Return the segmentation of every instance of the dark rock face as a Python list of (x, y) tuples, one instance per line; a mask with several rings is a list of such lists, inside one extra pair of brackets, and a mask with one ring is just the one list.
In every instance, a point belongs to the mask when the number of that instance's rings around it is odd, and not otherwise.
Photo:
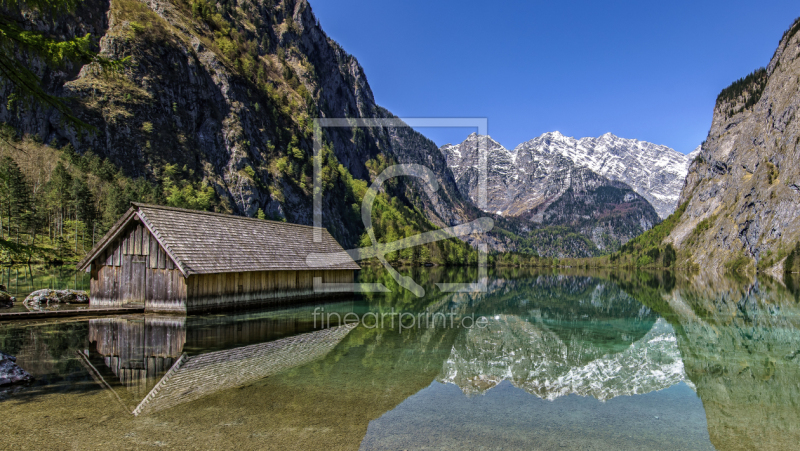
[(0, 309), (5, 308), (11, 308), (16, 300), (16, 299), (3, 290), (0, 290)]
[(27, 296), (23, 302), (26, 307), (31, 310), (39, 310), (51, 307), (56, 307), (60, 304), (89, 304), (89, 296), (86, 291), (66, 290), (56, 290), (42, 289), (34, 292)]
[(610, 180), (558, 153), (542, 152), (535, 146), (524, 144), (511, 152), (489, 137), (473, 134), (460, 144), (443, 146), (441, 150), (463, 196), (477, 202), (480, 187), (478, 173), (481, 146), (487, 150), (488, 169), (486, 211), (506, 217), (518, 218), (547, 226), (570, 226), (591, 240), (601, 250), (613, 251), (630, 239), (644, 232), (660, 221), (658, 214), (648, 202), (624, 183)]
[(756, 262), (763, 260), (767, 267), (778, 262), (780, 253), (794, 246), (800, 237), (800, 191), (796, 188), (800, 182), (800, 122), (796, 116), (800, 102), (800, 36), (796, 22), (790, 31), (785, 33), (767, 68), (756, 72), (722, 92), (715, 106), (710, 131), (699, 155), (691, 164), (679, 203), (688, 202), (686, 211), (668, 239), (691, 256), (701, 268), (719, 269), (725, 262), (743, 255)]
[(8, 385), (18, 383), (29, 382), (33, 380), (33, 377), (20, 367), (16, 365), (16, 358), (0, 351), (0, 386)]

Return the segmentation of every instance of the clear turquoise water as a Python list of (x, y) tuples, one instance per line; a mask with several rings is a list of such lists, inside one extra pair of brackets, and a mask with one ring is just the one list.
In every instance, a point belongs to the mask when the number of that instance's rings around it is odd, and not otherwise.
[[(517, 270), (491, 272), (486, 294), (441, 294), (433, 283), (470, 281), (477, 276), (472, 269), (418, 269), (412, 274), (427, 290), (421, 299), (392, 284), (385, 274), (365, 270), (361, 280), (386, 282), (394, 291), (325, 303), (205, 316), (134, 315), (86, 320), (0, 324), (0, 350), (18, 357), (18, 363), (37, 378), (34, 384), (0, 389), (0, 445), (36, 449), (157, 447), (219, 449), (794, 449), (799, 441), (800, 338), (797, 295), (783, 285), (769, 281), (696, 281), (667, 274), (543, 274)], [(348, 315), (367, 321), (343, 325), (334, 319)], [(438, 322), (419, 325), (416, 319), (437, 314)], [(391, 312), (406, 313), (402, 321), (389, 321)], [(481, 328), (464, 319), (485, 319)], [(387, 319), (375, 328), (374, 317)]]

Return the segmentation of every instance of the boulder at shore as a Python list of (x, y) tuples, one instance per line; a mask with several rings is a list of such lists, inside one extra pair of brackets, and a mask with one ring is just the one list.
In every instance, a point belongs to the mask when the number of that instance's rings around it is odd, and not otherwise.
[(0, 290), (0, 309), (5, 308), (11, 308), (16, 300), (15, 297), (10, 296), (8, 293), (3, 290)]
[(15, 363), (16, 359), (14, 356), (8, 355), (0, 351), (0, 386), (22, 382), (28, 382), (33, 380), (33, 377)]
[(56, 290), (44, 289), (35, 291), (25, 298), (23, 304), (29, 309), (34, 310), (38, 310), (58, 304), (65, 303), (73, 303), (82, 304), (89, 303), (89, 297), (87, 291), (65, 290)]

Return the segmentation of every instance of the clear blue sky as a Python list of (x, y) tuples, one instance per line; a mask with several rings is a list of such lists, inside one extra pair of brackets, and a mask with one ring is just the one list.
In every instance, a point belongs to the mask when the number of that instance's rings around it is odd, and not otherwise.
[[(488, 117), (490, 135), (508, 148), (549, 131), (558, 130), (571, 137), (598, 136), (607, 132), (669, 146), (688, 154), (707, 136), (716, 95), (731, 82), (768, 63), (783, 32), (800, 13), (797, 0), (739, 1), (569, 1), (515, 1), (501, 2), (461, 0), (309, 0), (324, 30), (362, 63), (378, 103), (401, 117)], [(460, 142), (471, 130), (420, 130), (439, 144)]]

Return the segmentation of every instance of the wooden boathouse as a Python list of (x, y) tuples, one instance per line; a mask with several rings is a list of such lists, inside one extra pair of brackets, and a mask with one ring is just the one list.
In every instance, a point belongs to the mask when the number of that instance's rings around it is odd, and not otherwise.
[[(186, 313), (247, 307), (256, 305), (328, 297), (338, 294), (314, 287), (314, 278), (320, 278), (322, 283), (353, 283), (355, 271), (360, 268), (325, 229), (321, 230), (321, 241), (314, 242), (314, 227), (231, 215), (135, 203), (78, 265), (78, 269), (91, 272), (90, 291), (90, 306), (122, 306), (128, 304), (144, 304), (145, 311)], [(312, 268), (307, 263), (307, 257), (311, 254), (336, 254), (325, 260), (323, 268)]]

